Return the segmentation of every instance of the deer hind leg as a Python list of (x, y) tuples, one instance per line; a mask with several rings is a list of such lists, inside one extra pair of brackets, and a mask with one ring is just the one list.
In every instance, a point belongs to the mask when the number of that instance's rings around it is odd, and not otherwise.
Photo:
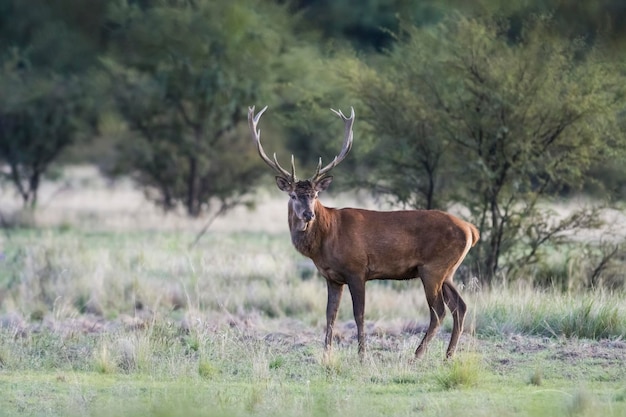
[(325, 353), (325, 358), (328, 359), (332, 350), (333, 332), (334, 325), (337, 315), (343, 290), (343, 285), (327, 279), (328, 297), (326, 313), (326, 319), (327, 319), (324, 349)]
[(441, 283), (439, 280), (434, 280), (424, 273), (422, 279), (424, 285), (424, 289), (426, 294), (426, 298), (430, 309), (430, 323), (426, 333), (415, 352), (415, 357), (419, 359), (425, 354), (428, 344), (436, 334), (441, 323), (445, 315), (445, 307)]
[(357, 329), (358, 353), (361, 360), (363, 360), (365, 353), (364, 315), (365, 301), (365, 282), (360, 280), (355, 283), (350, 283), (349, 287), (353, 305), (353, 311)]
[(467, 309), (466, 303), (465, 303), (452, 281), (452, 275), (450, 278), (443, 283), (443, 297), (453, 316), (453, 328), (452, 333), (446, 354), (446, 358), (450, 358), (454, 355), (459, 338), (463, 330), (465, 316)]

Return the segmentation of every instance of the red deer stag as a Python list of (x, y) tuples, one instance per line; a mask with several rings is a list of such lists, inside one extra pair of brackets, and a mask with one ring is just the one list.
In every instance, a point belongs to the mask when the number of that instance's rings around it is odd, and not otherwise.
[(346, 124), (342, 151), (327, 165), (322, 167), (321, 157), (314, 176), (307, 180), (297, 180), (293, 155), (291, 161), (291, 173), (280, 166), (275, 153), (272, 161), (263, 150), (257, 125), (267, 106), (255, 115), (253, 106), (248, 113), (249, 126), (260, 156), (267, 165), (277, 172), (276, 181), (279, 189), (289, 194), (288, 220), (292, 243), (299, 252), (312, 260), (327, 282), (328, 294), (326, 316), (325, 353), (329, 354), (332, 347), (333, 330), (344, 285), (347, 284), (352, 298), (354, 318), (357, 326), (358, 352), (362, 358), (365, 352), (364, 323), (365, 287), (366, 281), (380, 279), (403, 280), (421, 278), (430, 310), (430, 322), (427, 331), (415, 352), (417, 358), (423, 356), (429, 343), (436, 333), (445, 314), (446, 303), (453, 316), (453, 328), (446, 356), (453, 356), (462, 330), (467, 306), (453, 283), (453, 275), (470, 249), (480, 239), (476, 226), (444, 212), (433, 210), (413, 210), (384, 212), (352, 208), (337, 209), (326, 207), (318, 200), (318, 194), (327, 189), (333, 178), (327, 174), (344, 159), (352, 147), (353, 136), (352, 127), (355, 119), (354, 108), (348, 118), (340, 111), (332, 110)]

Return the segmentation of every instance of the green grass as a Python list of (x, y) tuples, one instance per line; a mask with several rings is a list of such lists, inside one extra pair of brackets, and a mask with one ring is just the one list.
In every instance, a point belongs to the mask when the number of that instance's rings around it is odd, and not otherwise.
[[(301, 361), (301, 353), (296, 351), (286, 354), (282, 366), (272, 366), (271, 357), (275, 348), (266, 346), (259, 340), (243, 348), (235, 335), (221, 336), (232, 339), (234, 352), (214, 356), (209, 366), (187, 366), (194, 362), (207, 364), (200, 359), (193, 359), (175, 354), (168, 360), (179, 363), (180, 367), (163, 372), (162, 365), (131, 371), (121, 368), (114, 372), (103, 374), (94, 370), (76, 370), (70, 365), (37, 370), (1, 370), (0, 375), (0, 402), (4, 415), (26, 416), (47, 415), (70, 416), (76, 415), (167, 416), (260, 416), (283, 415), (324, 416), (337, 415), (354, 416), (401, 415), (452, 416), (464, 413), (471, 415), (515, 415), (520, 416), (591, 415), (621, 416), (626, 410), (623, 385), (619, 382), (570, 379), (566, 372), (546, 378), (541, 387), (528, 384), (524, 377), (524, 367), (519, 365), (500, 375), (488, 359), (478, 371), (462, 354), (456, 362), (444, 363), (432, 354), (422, 362), (410, 365), (405, 361), (396, 362), (393, 353), (360, 364), (353, 357), (355, 352), (339, 350), (340, 362), (333, 373), (316, 361)], [(471, 353), (469, 361), (473, 363), (476, 353)]]
[(583, 292), (561, 292), (557, 290), (535, 290), (531, 288), (518, 287), (520, 288), (502, 288), (477, 295), (473, 301), (479, 306), (475, 316), (475, 326), (478, 333), (485, 335), (498, 335), (510, 333), (519, 333), (553, 337), (572, 337), (593, 339), (622, 338), (626, 336), (626, 305), (623, 292), (612, 292), (600, 290)]
[[(32, 333), (17, 339), (11, 338), (3, 331), (2, 348), (13, 356), (0, 370), (0, 404), (4, 415), (17, 416), (56, 415), (199, 416), (239, 416), (292, 415), (315, 416), (343, 415), (348, 416), (402, 415), (450, 416), (465, 413), (472, 415), (517, 415), (521, 416), (594, 415), (621, 416), (626, 410), (623, 382), (626, 373), (616, 367), (600, 378), (595, 375), (590, 360), (568, 364), (554, 354), (560, 351), (559, 345), (548, 346), (534, 365), (546, 369), (540, 386), (528, 382), (527, 365), (524, 351), (509, 355), (505, 368), (501, 362), (502, 350), (511, 352), (513, 345), (497, 346), (501, 341), (477, 341), (465, 347), (453, 361), (442, 361), (440, 354), (444, 346), (440, 341), (422, 361), (411, 362), (412, 346), (406, 346), (400, 352), (380, 350), (379, 341), (373, 340), (371, 353), (361, 364), (353, 347), (337, 348), (331, 368), (322, 363), (319, 342), (308, 346), (268, 340), (259, 332), (225, 328), (196, 330), (201, 341), (196, 349), (190, 349), (189, 341), (174, 327), (165, 329), (122, 330), (104, 335), (60, 335), (56, 332)], [(127, 343), (144, 350), (135, 366), (128, 366), (123, 358)], [(102, 346), (110, 346), (107, 371), (103, 373), (100, 358)], [(571, 342), (571, 349), (579, 348), (580, 344)], [(572, 375), (570, 367), (581, 368)], [(43, 346), (49, 347), (48, 351), (39, 350)]]
[(437, 378), (437, 382), (441, 385), (441, 387), (448, 390), (457, 388), (470, 387), (477, 385), (481, 377), (481, 373), (484, 365), (481, 359), (478, 355), (463, 354), (456, 358), (452, 359), (448, 365), (443, 368)]
[(457, 358), (444, 362), (450, 317), (423, 360), (411, 361), (421, 335), (405, 330), (428, 324), (428, 311), (419, 281), (389, 285), (369, 284), (366, 305), (368, 353), (363, 362), (358, 361), (349, 295), (344, 298), (337, 328), (338, 339), (331, 360), (323, 361), (322, 342), (327, 287), (319, 276), (303, 277), (302, 258), (291, 248), (288, 234), (238, 233), (209, 233), (195, 249), (188, 249), (194, 235), (181, 233), (87, 233), (69, 229), (16, 232), (1, 245), (5, 255), (0, 268), (0, 408), (2, 416), (347, 416), (448, 416), (469, 415), (492, 416), (626, 416), (626, 345), (624, 293), (538, 291), (525, 286), (462, 291), (470, 309), (466, 334), (462, 335)]

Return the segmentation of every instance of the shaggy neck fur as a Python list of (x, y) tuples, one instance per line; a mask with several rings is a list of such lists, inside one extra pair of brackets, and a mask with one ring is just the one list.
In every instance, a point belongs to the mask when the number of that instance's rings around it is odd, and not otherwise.
[(318, 200), (315, 204), (315, 219), (307, 225), (306, 229), (302, 232), (302, 220), (298, 219), (292, 208), (291, 202), (289, 203), (288, 210), (289, 226), (293, 245), (303, 255), (313, 259), (318, 254), (330, 228), (330, 219), (327, 213), (327, 208), (323, 206)]

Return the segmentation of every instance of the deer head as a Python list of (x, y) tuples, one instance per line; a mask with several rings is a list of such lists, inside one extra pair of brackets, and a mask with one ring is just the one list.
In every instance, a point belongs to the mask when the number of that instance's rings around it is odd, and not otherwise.
[(351, 116), (347, 117), (340, 111), (331, 109), (336, 115), (344, 121), (345, 127), (344, 139), (341, 151), (328, 165), (322, 167), (322, 161), (320, 157), (315, 174), (307, 180), (298, 180), (295, 171), (294, 155), (291, 156), (291, 173), (279, 165), (275, 152), (271, 160), (261, 146), (260, 131), (257, 126), (261, 116), (266, 111), (267, 106), (254, 115), (254, 106), (249, 108), (248, 119), (252, 137), (257, 146), (259, 154), (265, 163), (277, 172), (276, 181), (278, 188), (290, 195), (290, 207), (297, 220), (296, 231), (306, 231), (308, 227), (315, 219), (315, 206), (319, 192), (326, 190), (334, 177), (327, 174), (344, 159), (352, 147), (353, 135), (352, 128), (355, 117), (354, 109), (351, 107)]

